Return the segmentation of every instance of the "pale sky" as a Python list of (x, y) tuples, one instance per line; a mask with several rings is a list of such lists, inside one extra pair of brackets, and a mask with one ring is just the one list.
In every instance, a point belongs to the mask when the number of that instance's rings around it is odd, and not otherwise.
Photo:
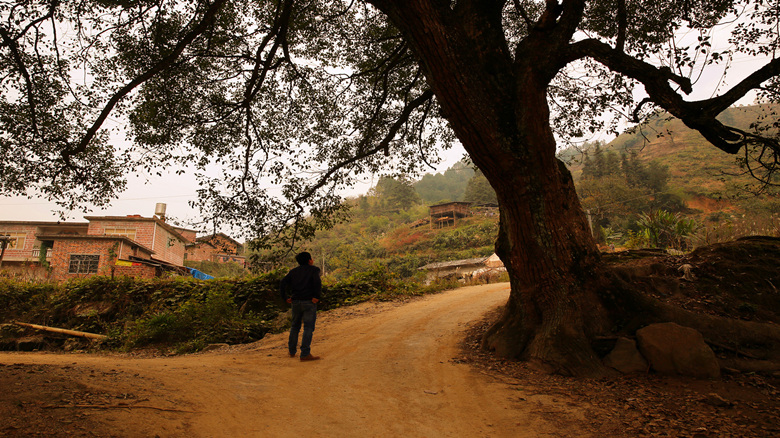
[[(82, 221), (84, 215), (124, 216), (134, 214), (150, 217), (154, 214), (156, 203), (167, 203), (166, 216), (183, 223), (179, 225), (187, 227), (187, 223), (199, 222), (199, 215), (197, 210), (190, 207), (187, 203), (196, 199), (197, 183), (192, 173), (177, 175), (172, 171), (160, 177), (138, 177), (128, 176), (128, 189), (106, 209), (96, 209), (86, 214), (80, 211), (72, 212), (66, 216), (68, 221)], [(55, 204), (39, 198), (28, 199), (24, 197), (0, 197), (0, 221), (59, 221), (59, 216), (54, 212), (60, 210)], [(451, 149), (441, 153), (442, 161), (434, 171), (429, 169), (428, 173), (442, 173), (462, 158), (465, 152), (460, 146), (455, 146)], [(355, 196), (366, 193), (377, 181), (369, 175), (362, 178), (362, 182), (342, 195), (346, 196)]]

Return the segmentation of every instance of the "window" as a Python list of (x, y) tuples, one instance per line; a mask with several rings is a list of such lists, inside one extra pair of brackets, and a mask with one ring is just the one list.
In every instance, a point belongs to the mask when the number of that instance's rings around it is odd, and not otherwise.
[(11, 237), (5, 249), (24, 249), (26, 237), (26, 233), (16, 232), (4, 232), (0, 231), (0, 236), (4, 236)]
[(70, 256), (70, 260), (68, 273), (73, 274), (83, 274), (98, 273), (99, 255), (82, 255), (74, 254)]
[(136, 229), (132, 228), (106, 228), (104, 232), (105, 235), (123, 236), (135, 241), (136, 236)]

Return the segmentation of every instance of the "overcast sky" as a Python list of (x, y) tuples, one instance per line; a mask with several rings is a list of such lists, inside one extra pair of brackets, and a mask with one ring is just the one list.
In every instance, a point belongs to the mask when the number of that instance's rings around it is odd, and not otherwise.
[[(161, 177), (141, 176), (128, 176), (128, 189), (106, 209), (96, 209), (86, 215), (122, 216), (136, 214), (149, 217), (154, 214), (156, 203), (166, 203), (167, 216), (179, 222), (183, 227), (199, 221), (199, 213), (189, 206), (188, 202), (196, 199), (197, 184), (193, 173), (177, 175), (171, 170)], [(41, 199), (28, 199), (24, 197), (0, 197), (0, 221), (59, 221), (59, 216), (54, 212), (60, 210), (54, 203)], [(459, 146), (442, 153), (443, 160), (432, 173), (443, 172), (463, 157), (465, 151)], [(376, 179), (369, 175), (362, 178), (362, 183), (342, 195), (346, 196), (355, 196), (366, 193), (376, 183)], [(68, 220), (82, 221), (85, 214), (79, 210), (66, 215)]]

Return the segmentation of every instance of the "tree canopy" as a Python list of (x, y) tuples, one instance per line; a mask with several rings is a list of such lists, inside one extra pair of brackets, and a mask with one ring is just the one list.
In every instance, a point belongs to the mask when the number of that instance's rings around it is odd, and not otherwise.
[[(328, 213), (338, 202), (336, 190), (352, 183), (356, 172), (381, 172), (390, 169), (412, 173), (436, 159), (436, 145), (447, 147), (453, 137), (424, 76), (428, 61), (398, 23), (396, 11), (406, 6), (404, 1), (349, 2), (314, 0), (220, 0), (187, 2), (164, 0), (5, 1), (0, 7), (0, 77), (4, 90), (0, 107), (3, 158), (0, 191), (6, 194), (41, 195), (71, 208), (88, 204), (103, 206), (125, 188), (125, 176), (134, 169), (154, 170), (181, 164), (198, 175), (202, 188), (199, 205), (210, 219), (239, 222), (256, 234), (305, 214)], [(688, 92), (702, 64), (728, 64), (734, 56), (770, 54), (776, 45), (777, 6), (747, 1), (614, 1), (601, 2), (563, 1), (420, 2), (431, 16), (459, 16), (476, 31), (487, 32), (489, 22), (501, 34), (485, 39), (484, 52), (494, 51), (495, 68), (509, 71), (526, 56), (529, 31), (557, 25), (572, 39), (565, 53), (538, 72), (551, 80), (547, 99), (558, 108), (550, 117), (559, 138), (565, 139), (618, 126), (602, 116), (607, 107), (619, 107), (638, 119), (651, 105), (633, 106), (632, 89), (641, 81), (651, 100), (703, 132), (715, 145), (732, 153), (760, 135), (729, 128), (715, 121), (713, 117), (753, 87), (774, 99), (778, 65), (773, 60), (723, 95), (697, 103), (684, 101), (677, 92)], [(719, 21), (741, 17), (733, 31), (733, 45), (724, 50), (711, 48), (712, 29)], [(758, 158), (765, 171), (774, 169), (775, 141), (759, 143)], [(111, 130), (123, 127), (131, 143), (127, 146), (109, 138)], [(677, 46), (667, 44), (684, 30), (699, 35)], [(280, 185), (282, 197), (270, 196), (268, 185)]]

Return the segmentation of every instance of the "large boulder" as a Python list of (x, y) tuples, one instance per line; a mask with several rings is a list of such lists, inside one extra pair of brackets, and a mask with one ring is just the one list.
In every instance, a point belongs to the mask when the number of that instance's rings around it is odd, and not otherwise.
[(621, 337), (617, 341), (613, 349), (604, 359), (604, 364), (625, 374), (634, 373), (643, 373), (648, 371), (648, 363), (638, 350), (635, 341), (630, 339)]
[(663, 374), (680, 375), (698, 378), (720, 378), (720, 368), (714, 353), (704, 341), (703, 336), (697, 330), (672, 323), (659, 323), (650, 325), (636, 332), (639, 350), (656, 372)]

